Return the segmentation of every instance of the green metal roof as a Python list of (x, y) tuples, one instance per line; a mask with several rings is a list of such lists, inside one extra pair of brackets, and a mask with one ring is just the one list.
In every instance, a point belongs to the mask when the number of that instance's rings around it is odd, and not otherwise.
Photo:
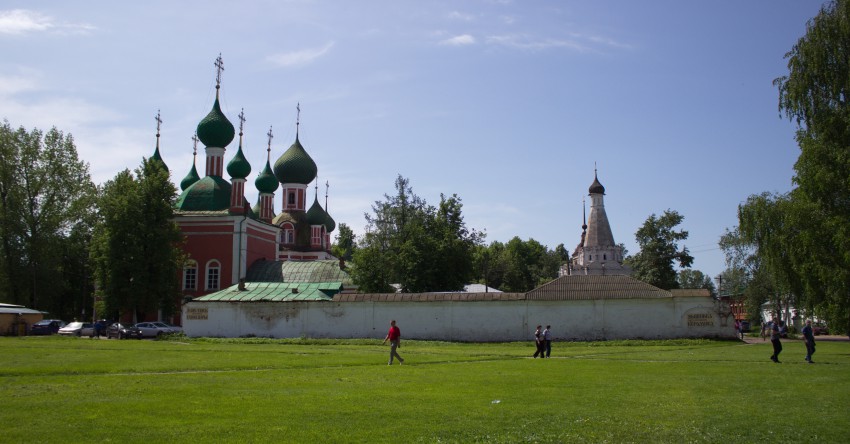
[(265, 167), (255, 180), (255, 185), (258, 191), (262, 193), (273, 193), (279, 188), (279, 183), (271, 168), (268, 159)]
[(280, 183), (291, 183), (308, 184), (316, 178), (317, 172), (317, 168), (316, 164), (303, 147), (296, 134), (296, 140), (287, 151), (279, 157), (274, 166), (274, 173)]
[(224, 148), (232, 141), (235, 135), (235, 130), (233, 126), (220, 109), (218, 92), (212, 109), (204, 119), (198, 124), (196, 132), (201, 142), (207, 147), (217, 147)]
[(251, 170), (250, 164), (245, 157), (242, 150), (241, 141), (241, 135), (240, 137), (240, 143), (236, 154), (233, 159), (229, 162), (226, 169), (228, 173), (232, 178), (245, 179), (250, 174)]
[(279, 302), (302, 301), (331, 301), (334, 295), (342, 290), (343, 282), (298, 283), (292, 282), (247, 282), (244, 290), (239, 290), (239, 286), (235, 285), (220, 291), (194, 299), (194, 301), (217, 302)]
[(180, 185), (182, 190), (184, 191), (196, 182), (200, 180), (200, 177), (197, 171), (195, 164), (194, 163), (190, 171), (185, 178), (181, 181)]
[(176, 209), (186, 211), (215, 211), (228, 209), (230, 205), (231, 189), (231, 183), (219, 176), (206, 176), (190, 186), (179, 196), (175, 205)]
[(296, 261), (291, 260), (287, 261), (257, 261), (248, 269), (245, 280), (252, 283), (263, 282), (317, 283), (326, 282), (338, 282), (348, 285), (353, 285), (350, 277), (346, 271), (340, 269), (338, 260)]

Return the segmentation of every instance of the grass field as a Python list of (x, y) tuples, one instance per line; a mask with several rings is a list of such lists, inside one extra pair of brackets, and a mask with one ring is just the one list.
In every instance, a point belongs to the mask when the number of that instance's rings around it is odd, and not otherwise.
[(562, 442), (804, 442), (850, 442), (850, 342), (819, 342), (814, 365), (804, 363), (805, 349), (801, 342), (786, 341), (779, 365), (769, 361), (770, 344), (704, 340), (553, 343), (553, 359), (531, 359), (531, 343), (477, 344), (405, 341), (400, 351), (406, 364), (386, 366), (388, 347), (375, 340), (231, 340), (175, 339), (159, 341), (110, 340), (52, 337), (0, 338), (0, 442), (110, 443), (305, 442), (487, 443)]

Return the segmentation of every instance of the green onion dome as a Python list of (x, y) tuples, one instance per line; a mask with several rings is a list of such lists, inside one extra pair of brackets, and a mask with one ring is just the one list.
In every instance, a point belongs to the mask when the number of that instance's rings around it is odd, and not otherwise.
[(166, 169), (164, 170), (168, 170), (168, 168), (161, 156), (159, 148), (158, 142), (154, 153), (152, 157), (152, 159), (157, 161)]
[(251, 208), (251, 209), (254, 214), (258, 215), (262, 213), (262, 209), (261, 198), (258, 197), (257, 203)]
[(328, 215), (321, 206), (316, 198), (313, 204), (306, 214), (306, 219), (309, 225), (323, 225), (326, 223)]
[(179, 196), (175, 205), (177, 210), (186, 211), (219, 211), (229, 209), (230, 205), (231, 191), (232, 187), (230, 182), (218, 176), (206, 176), (190, 186)]
[(250, 164), (245, 157), (242, 150), (241, 143), (235, 156), (227, 165), (227, 171), (231, 178), (238, 179), (245, 179), (250, 174), (251, 170)]
[(235, 133), (234, 127), (221, 110), (217, 96), (212, 109), (209, 113), (197, 126), (197, 134), (202, 143), (208, 147), (217, 147), (224, 148), (234, 139)]
[(326, 228), (326, 233), (330, 233), (334, 231), (336, 226), (335, 220), (331, 217), (329, 213), (326, 212), (326, 220), (324, 224)]
[(317, 174), (317, 165), (305, 150), (296, 135), (296, 140), (286, 152), (278, 158), (274, 166), (274, 173), (280, 183), (289, 183), (308, 184), (314, 180)]
[(200, 180), (200, 177), (198, 173), (195, 165), (193, 164), (192, 168), (185, 178), (180, 183), (181, 190), (185, 191), (188, 188), (196, 182)]
[(268, 160), (265, 167), (255, 180), (255, 186), (260, 193), (273, 193), (279, 188), (279, 183), (271, 168)]

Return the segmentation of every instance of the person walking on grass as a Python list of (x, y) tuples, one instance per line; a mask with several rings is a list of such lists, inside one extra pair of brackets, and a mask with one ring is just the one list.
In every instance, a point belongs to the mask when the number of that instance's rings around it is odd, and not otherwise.
[(805, 359), (809, 364), (813, 363), (812, 356), (815, 352), (815, 341), (812, 327), (811, 320), (807, 320), (805, 325), (802, 330), (802, 332), (807, 351), (807, 354)]
[(545, 358), (544, 351), (544, 341), (542, 329), (542, 325), (538, 325), (534, 334), (535, 338), (535, 342), (536, 350), (532, 358), (537, 358), (539, 354), (541, 358)]
[(780, 363), (778, 357), (782, 350), (782, 345), (780, 339), (780, 331), (779, 322), (774, 318), (770, 328), (770, 337), (773, 348), (773, 354), (770, 359), (776, 363)]
[(543, 347), (545, 351), (545, 357), (548, 358), (550, 357), (551, 349), (551, 331), (550, 333), (551, 326), (548, 324), (543, 332)]
[(382, 344), (386, 344), (389, 339), (391, 345), (390, 354), (388, 365), (392, 365), (394, 357), (398, 359), (400, 366), (404, 361), (397, 352), (397, 349), (400, 348), (400, 329), (396, 325), (396, 321), (392, 319), (389, 330)]

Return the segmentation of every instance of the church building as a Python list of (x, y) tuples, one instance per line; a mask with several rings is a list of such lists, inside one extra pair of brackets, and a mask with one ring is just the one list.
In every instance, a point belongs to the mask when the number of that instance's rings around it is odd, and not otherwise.
[[(199, 140), (205, 147), (205, 174), (200, 178), (194, 161), (188, 174), (180, 183), (181, 193), (175, 203), (175, 221), (185, 238), (185, 251), (189, 259), (181, 272), (181, 285), (184, 301), (237, 285), (242, 285), (252, 266), (259, 264), (266, 268), (287, 261), (319, 261), (340, 267), (330, 252), (330, 235), (337, 225), (327, 212), (327, 193), (324, 209), (318, 200), (318, 184), (314, 189), (314, 201), (308, 210), (308, 186), (317, 179), (317, 166), (300, 142), (297, 129), (294, 143), (271, 166), (272, 130), (268, 131), (267, 161), (253, 183), (258, 192), (258, 202), (252, 207), (244, 196), (252, 168), (243, 152), (244, 111), (239, 114), (239, 142), (234, 156), (225, 165), (225, 154), (235, 135), (235, 128), (222, 111), (219, 100), (223, 63), (220, 55), (216, 61), (216, 96), (211, 111), (198, 123), (194, 151), (196, 157)], [(159, 116), (157, 116), (157, 146), (153, 158), (161, 161), (159, 149)], [(279, 212), (275, 213), (274, 198), (279, 189), (281, 198)], [(300, 123), (300, 106), (296, 129)]]
[(591, 200), (589, 219), (585, 220), (582, 226), (581, 239), (568, 262), (562, 266), (559, 272), (559, 276), (578, 274), (589, 275), (632, 275), (631, 268), (623, 264), (624, 259), (623, 248), (615, 243), (604, 204), (605, 187), (599, 182), (595, 169), (593, 182), (589, 188), (589, 196)]

